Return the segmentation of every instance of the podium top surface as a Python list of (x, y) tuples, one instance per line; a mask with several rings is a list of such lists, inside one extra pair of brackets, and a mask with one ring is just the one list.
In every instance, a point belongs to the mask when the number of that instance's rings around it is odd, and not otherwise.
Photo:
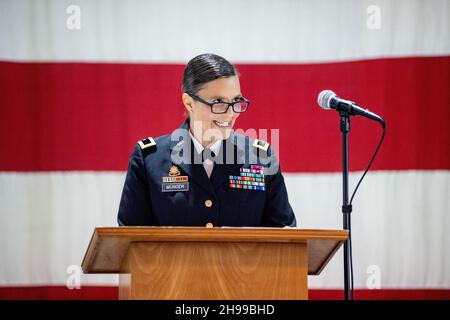
[(83, 273), (119, 273), (122, 261), (127, 253), (130, 243), (135, 242), (239, 242), (292, 243), (306, 243), (308, 247), (308, 274), (315, 275), (320, 273), (348, 236), (348, 230), (330, 230), (286, 228), (258, 228), (236, 227), (217, 227), (213, 228), (197, 227), (97, 227), (94, 232), (82, 263)]

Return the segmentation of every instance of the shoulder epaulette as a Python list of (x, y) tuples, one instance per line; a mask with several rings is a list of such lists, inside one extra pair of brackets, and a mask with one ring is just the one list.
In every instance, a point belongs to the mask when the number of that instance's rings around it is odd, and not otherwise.
[(152, 137), (149, 137), (140, 141), (138, 141), (138, 143), (141, 149), (143, 150), (151, 147), (156, 146), (156, 142), (155, 141)]
[(255, 147), (267, 152), (268, 149), (270, 144), (267, 142), (262, 140), (256, 139), (255, 138), (253, 145), (253, 147)]

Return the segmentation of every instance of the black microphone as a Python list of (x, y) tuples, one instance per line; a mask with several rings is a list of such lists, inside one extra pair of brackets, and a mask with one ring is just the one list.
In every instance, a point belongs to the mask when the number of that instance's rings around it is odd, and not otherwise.
[(385, 125), (385, 122), (383, 118), (374, 113), (355, 104), (354, 102), (342, 99), (336, 95), (333, 91), (329, 90), (323, 90), (319, 95), (317, 100), (320, 107), (325, 110), (334, 109), (338, 111), (344, 111), (351, 115), (358, 115), (380, 122), (384, 129)]

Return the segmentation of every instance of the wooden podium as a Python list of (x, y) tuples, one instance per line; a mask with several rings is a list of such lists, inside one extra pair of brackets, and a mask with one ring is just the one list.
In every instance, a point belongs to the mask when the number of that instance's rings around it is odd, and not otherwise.
[(179, 227), (112, 227), (110, 228), (96, 228), (82, 263), (83, 273), (119, 273), (119, 299), (178, 299), (182, 300), (249, 299), (253, 300), (276, 299), (308, 299), (307, 275), (318, 275), (341, 245), (347, 238), (348, 232), (344, 230), (317, 230), (286, 228), (231, 228)]

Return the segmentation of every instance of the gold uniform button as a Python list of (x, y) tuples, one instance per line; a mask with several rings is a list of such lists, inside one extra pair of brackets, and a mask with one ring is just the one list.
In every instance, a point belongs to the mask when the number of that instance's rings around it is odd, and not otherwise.
[(209, 208), (210, 207), (212, 206), (212, 201), (210, 200), (206, 200), (204, 204), (205, 204), (205, 206)]
[(213, 228), (213, 224), (209, 222), (206, 224), (206, 228)]

